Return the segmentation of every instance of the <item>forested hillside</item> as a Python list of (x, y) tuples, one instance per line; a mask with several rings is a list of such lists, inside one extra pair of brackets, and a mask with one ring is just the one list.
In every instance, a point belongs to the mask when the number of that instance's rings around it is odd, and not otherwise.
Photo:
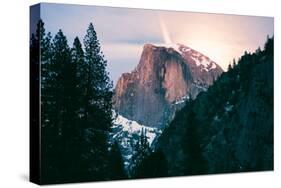
[[(205, 92), (201, 92), (196, 99), (187, 101), (185, 107), (181, 110), (177, 112), (175, 117), (169, 126), (164, 131), (158, 140), (155, 151), (146, 157), (139, 165), (137, 177), (151, 177), (151, 172), (154, 172), (154, 176), (172, 176), (219, 173), (273, 170), (273, 44), (274, 38), (268, 38), (263, 50), (257, 48), (256, 52), (251, 54), (246, 52), (237, 62), (233, 61), (232, 65), (230, 65), (227, 72), (223, 73), (213, 85)], [(158, 154), (158, 160), (153, 160), (154, 154)], [(162, 168), (157, 166), (157, 162)], [(162, 171), (166, 168), (166, 172)]]

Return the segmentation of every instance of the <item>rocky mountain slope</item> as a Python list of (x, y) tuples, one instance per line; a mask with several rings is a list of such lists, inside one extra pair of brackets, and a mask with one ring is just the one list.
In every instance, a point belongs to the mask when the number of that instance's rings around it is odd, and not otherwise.
[(118, 81), (115, 90), (115, 94), (113, 98), (114, 108), (119, 114), (131, 120), (134, 120), (141, 124), (152, 127), (162, 128), (166, 126), (169, 121), (173, 118), (175, 111), (181, 107), (182, 102), (189, 98), (195, 98), (200, 91), (205, 91), (223, 71), (220, 66), (211, 60), (206, 56), (186, 46), (180, 44), (176, 44), (161, 46), (157, 46), (150, 44), (144, 45), (140, 61), (136, 69), (129, 73), (124, 73)]

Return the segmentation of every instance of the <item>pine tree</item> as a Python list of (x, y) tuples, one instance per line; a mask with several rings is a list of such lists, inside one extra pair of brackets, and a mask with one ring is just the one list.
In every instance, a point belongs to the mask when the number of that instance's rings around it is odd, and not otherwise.
[(231, 63), (229, 63), (228, 67), (228, 71), (231, 71), (232, 69)]
[(200, 137), (200, 135), (198, 131), (198, 126), (200, 125), (196, 118), (196, 116), (192, 109), (190, 109), (187, 115), (188, 119), (187, 126), (186, 124), (187, 129), (185, 131), (184, 144), (185, 162), (185, 166), (184, 173), (187, 174), (201, 174), (206, 173), (207, 167), (207, 165), (202, 153)]
[(134, 147), (135, 147), (134, 151), (135, 151), (132, 157), (130, 167), (129, 166), (130, 172), (130, 176), (134, 178), (141, 176), (141, 174), (144, 174), (142, 167), (142, 162), (150, 155), (151, 151), (151, 149), (147, 140), (146, 134), (146, 130), (142, 128), (141, 134), (138, 141)]
[(70, 93), (67, 93), (71, 91), (70, 88), (71, 83), (66, 79), (70, 79), (71, 76), (69, 71), (70, 71), (71, 56), (70, 55), (70, 49), (67, 43), (67, 39), (66, 38), (61, 30), (59, 30), (59, 31), (54, 38), (53, 43), (54, 54), (52, 60), (53, 72), (52, 72), (54, 76), (54, 81), (52, 84), (53, 89), (52, 92), (53, 96), (55, 99), (55, 103), (53, 104), (55, 107), (53, 116), (57, 118), (55, 122), (59, 125), (57, 126), (58, 132), (59, 136), (63, 134), (62, 130), (64, 121), (67, 121), (67, 117), (64, 116), (70, 111), (67, 106), (66, 106), (68, 102), (72, 102), (69, 97)]
[(133, 178), (143, 178), (160, 177), (164, 177), (168, 175), (167, 161), (166, 160), (165, 156), (162, 151), (158, 150), (156, 151), (152, 151), (147, 140), (146, 134), (146, 130), (142, 129), (140, 137), (138, 142), (136, 146), (134, 155), (133, 155), (130, 167), (130, 176)]
[(71, 49), (72, 63), (76, 65), (76, 76), (78, 81), (77, 88), (79, 94), (78, 95), (77, 100), (78, 100), (80, 105), (78, 106), (80, 107), (78, 110), (78, 118), (79, 118), (81, 122), (85, 116), (85, 107), (84, 103), (86, 96), (86, 92), (87, 74), (87, 66), (85, 62), (85, 58), (81, 43), (78, 37), (77, 37), (74, 39), (73, 48)]
[(111, 149), (109, 161), (110, 171), (110, 179), (125, 179), (127, 177), (124, 169), (123, 160), (121, 154), (121, 152), (119, 146), (117, 142), (114, 142), (114, 143)]
[(48, 90), (50, 86), (51, 88), (51, 82), (50, 82), (52, 78), (51, 73), (51, 68), (52, 48), (52, 41), (51, 43), (52, 37), (50, 33), (46, 35), (44, 26), (44, 22), (40, 19), (37, 24), (37, 26), (36, 35), (32, 35), (32, 40), (36, 42), (39, 48), (40, 57), (41, 73), (41, 95), (41, 101), (44, 106), (44, 108), (42, 108), (42, 125), (43, 127), (50, 126), (50, 118), (48, 109), (49, 109), (51, 104), (50, 99), (49, 97), (48, 99)]
[(148, 153), (150, 154), (145, 155), (143, 159), (141, 160), (139, 164), (135, 170), (134, 174), (134, 178), (145, 178), (160, 177), (164, 177), (168, 175), (168, 171), (167, 162), (165, 156), (162, 151), (158, 150), (156, 151)]
[(52, 180), (51, 176), (54, 177), (58, 174), (55, 168), (55, 163), (56, 159), (54, 145), (55, 147), (56, 141), (54, 137), (55, 133), (55, 129), (54, 122), (52, 118), (52, 106), (54, 98), (50, 97), (50, 92), (51, 82), (53, 75), (51, 70), (52, 48), (51, 35), (49, 32), (46, 36), (45, 32), (44, 23), (42, 20), (38, 20), (37, 26), (36, 33), (32, 34), (31, 41), (31, 61), (36, 60), (39, 66), (40, 62), (41, 68), (41, 77), (40, 81), (41, 91), (41, 125), (42, 151), (41, 149), (42, 155), (42, 175), (47, 183)]
[(54, 179), (60, 181), (64, 180), (64, 177), (68, 177), (69, 170), (67, 152), (70, 147), (68, 143), (72, 140), (67, 140), (71, 132), (69, 123), (74, 121), (72, 119), (73, 116), (72, 99), (70, 91), (71, 91), (70, 86), (71, 85), (67, 79), (71, 78), (69, 71), (69, 67), (71, 62), (70, 53), (70, 49), (67, 43), (67, 39), (66, 38), (61, 30), (55, 35), (53, 41), (53, 47), (54, 53), (51, 62), (51, 66), (49, 74), (51, 74), (50, 87), (48, 87), (48, 95), (50, 106), (49, 116), (53, 127), (52, 132), (49, 136), (52, 140), (49, 141), (49, 143), (53, 142), (52, 151), (48, 155), (52, 160), (49, 165), (53, 166), (55, 172), (52, 174)]
[(257, 50), (254, 52), (258, 55), (260, 55), (261, 51), (260, 45)]
[(236, 61), (234, 57), (233, 59), (232, 68), (235, 68), (237, 64), (236, 65)]
[(104, 180), (109, 178), (109, 156), (108, 147), (109, 149), (108, 140), (108, 132), (112, 124), (112, 104), (111, 100), (112, 96), (112, 84), (110, 81), (106, 68), (107, 63), (102, 54), (97, 36), (92, 23), (88, 27), (86, 35), (84, 38), (84, 44), (85, 48), (84, 61), (79, 65), (80, 85), (79, 91), (81, 94), (81, 102), (80, 111), (82, 126), (84, 127), (83, 134), (85, 139), (83, 145), (83, 162), (88, 165), (85, 177), (88, 179)]
[(264, 46), (264, 50), (267, 55), (271, 55), (273, 58), (274, 48), (274, 38), (272, 35), (271, 39), (268, 35), (267, 37), (267, 40)]
[[(112, 95), (112, 84), (106, 71), (106, 61), (100, 49), (100, 45), (95, 32), (93, 25), (90, 24), (84, 39), (85, 52), (83, 51), (82, 46), (78, 38), (75, 38), (72, 49), (68, 46), (66, 37), (60, 29), (53, 39), (50, 33), (45, 33), (44, 23), (41, 19), (38, 23), (36, 33), (31, 36), (30, 52), (31, 60), (39, 65), (41, 59), (41, 90), (42, 130), (42, 174), (44, 181), (50, 183), (76, 181), (115, 179), (126, 177), (123, 168), (122, 158), (118, 147), (114, 145), (109, 153), (108, 135), (112, 122), (112, 105), (111, 101)], [(115, 169), (115, 172), (110, 172), (111, 167)], [(109, 158), (113, 156), (114, 160)]]
[(84, 39), (85, 53), (85, 60), (87, 67), (85, 74), (87, 78), (85, 88), (85, 109), (86, 113), (85, 117), (90, 125), (95, 128), (103, 130), (108, 130), (111, 125), (112, 119), (112, 104), (111, 100), (112, 96), (112, 84), (109, 78), (107, 70), (106, 72), (107, 61), (105, 60), (100, 48), (100, 44), (97, 38), (97, 36), (92, 23), (91, 22), (87, 30), (87, 33)]
[(77, 84), (76, 73), (76, 64), (71, 61), (70, 49), (67, 43), (67, 40), (62, 31), (60, 29), (53, 40), (51, 57), (46, 56), (46, 60), (43, 65), (46, 72), (43, 83), (42, 90), (42, 96), (44, 96), (42, 100), (42, 112), (46, 118), (45, 121), (47, 122), (43, 127), (42, 133), (45, 145), (46, 158), (45, 169), (45, 178), (51, 182), (67, 181), (74, 176), (76, 169), (72, 166), (75, 162), (73, 156), (77, 156), (73, 147), (77, 140), (79, 133), (78, 131), (76, 114), (78, 106), (77, 97), (78, 93), (76, 88)]

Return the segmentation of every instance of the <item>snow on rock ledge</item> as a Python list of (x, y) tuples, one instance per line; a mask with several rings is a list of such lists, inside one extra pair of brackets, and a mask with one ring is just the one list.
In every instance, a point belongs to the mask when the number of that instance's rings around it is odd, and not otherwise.
[(161, 135), (162, 131), (159, 129), (150, 127), (143, 125), (140, 124), (135, 121), (130, 120), (118, 114), (114, 111), (113, 112), (113, 125), (111, 128), (112, 131), (110, 136), (111, 138), (111, 142), (117, 141), (119, 144), (123, 160), (124, 160), (125, 169), (127, 169), (131, 163), (131, 159), (133, 155), (135, 152), (135, 146), (136, 144), (139, 140), (142, 130), (143, 130), (150, 146), (151, 146), (154, 140)]

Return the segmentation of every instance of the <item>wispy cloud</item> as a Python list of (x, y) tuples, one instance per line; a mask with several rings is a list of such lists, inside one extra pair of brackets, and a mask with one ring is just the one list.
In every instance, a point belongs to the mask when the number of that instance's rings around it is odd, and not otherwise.
[(83, 40), (89, 22), (93, 22), (103, 49), (105, 55), (108, 60), (108, 69), (112, 78), (115, 83), (122, 72), (130, 72), (138, 63), (143, 44), (148, 43), (158, 44), (166, 42), (182, 43), (204, 53), (226, 69), (229, 62), (234, 58), (238, 58), (245, 50), (249, 51), (253, 51), (259, 46), (263, 46), (267, 35), (273, 35), (273, 18), (264, 17), (226, 15), (182, 12), (170, 11), (157, 11), (137, 9), (118, 8), (86, 6), (55, 4), (43, 4), (41, 15), (46, 25), (46, 29), (54, 34), (61, 28), (69, 39), (69, 44), (72, 45), (73, 39), (77, 36)]

